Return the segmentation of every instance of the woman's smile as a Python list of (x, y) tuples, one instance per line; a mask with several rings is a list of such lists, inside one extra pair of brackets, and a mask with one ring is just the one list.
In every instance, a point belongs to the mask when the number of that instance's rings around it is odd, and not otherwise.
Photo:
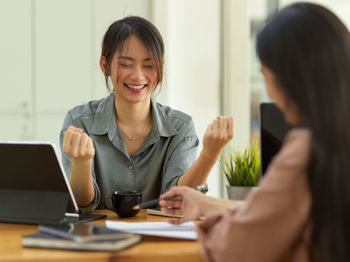
[(141, 84), (143, 85), (137, 84), (138, 85), (134, 84), (128, 84), (124, 83), (124, 85), (128, 90), (130, 92), (136, 94), (138, 94), (142, 92), (146, 89), (147, 85), (148, 84)]
[(136, 90), (139, 90), (144, 88), (148, 85), (146, 84), (131, 84), (125, 83), (124, 85), (128, 88)]

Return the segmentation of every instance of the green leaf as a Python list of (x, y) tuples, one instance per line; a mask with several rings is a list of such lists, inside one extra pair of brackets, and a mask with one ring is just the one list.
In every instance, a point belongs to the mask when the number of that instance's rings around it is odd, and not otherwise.
[(245, 148), (243, 152), (239, 152), (235, 151), (232, 147), (227, 149), (221, 158), (220, 167), (226, 178), (230, 186), (255, 186), (259, 183), (260, 177), (260, 152), (258, 148), (258, 143), (253, 144), (255, 145), (250, 145)]

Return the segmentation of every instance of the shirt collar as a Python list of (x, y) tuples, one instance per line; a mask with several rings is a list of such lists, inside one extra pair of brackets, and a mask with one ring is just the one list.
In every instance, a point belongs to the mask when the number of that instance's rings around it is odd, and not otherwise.
[(95, 135), (103, 135), (107, 133), (113, 123), (115, 123), (115, 119), (114, 98), (114, 93), (113, 93), (108, 96), (102, 99), (97, 108), (92, 125), (91, 129), (91, 133)]
[[(114, 104), (114, 92), (101, 101), (97, 108), (95, 116), (92, 125), (91, 129), (91, 133), (95, 135), (103, 135), (114, 129), (112, 126), (115, 122), (116, 116)], [(170, 119), (160, 104), (151, 99), (152, 114), (153, 122), (153, 126), (155, 130), (159, 136), (168, 137), (178, 134)]]
[(177, 134), (177, 131), (173, 125), (170, 119), (160, 104), (159, 104), (152, 99), (151, 100), (152, 111), (153, 123), (154, 129), (158, 132), (159, 136), (168, 137), (173, 136)]

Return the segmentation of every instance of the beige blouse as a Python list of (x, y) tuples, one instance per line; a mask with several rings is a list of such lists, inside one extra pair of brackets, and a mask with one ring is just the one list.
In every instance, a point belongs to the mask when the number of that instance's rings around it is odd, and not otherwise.
[(304, 128), (298, 128), (289, 132), (282, 148), (272, 161), (264, 177), (261, 181), (258, 190), (251, 194), (243, 204), (233, 205), (226, 214), (209, 217), (200, 224), (197, 229), (202, 246), (202, 257), (207, 261), (268, 262), (278, 261), (289, 252), (295, 261), (301, 262), (308, 261), (307, 242), (308, 220), (311, 204), (311, 196), (309, 191), (306, 170), (309, 157), (311, 137), (310, 131)]

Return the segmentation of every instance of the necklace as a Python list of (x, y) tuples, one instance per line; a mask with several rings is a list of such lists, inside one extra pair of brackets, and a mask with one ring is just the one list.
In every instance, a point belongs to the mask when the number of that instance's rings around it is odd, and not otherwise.
[(148, 123), (142, 127), (139, 133), (141, 133), (140, 135), (136, 135), (134, 136), (130, 135), (130, 133), (123, 127), (119, 125), (119, 128), (124, 138), (124, 134), (125, 136), (129, 141), (137, 141), (145, 138), (148, 134), (152, 125), (152, 122), (150, 122)]
[(127, 130), (123, 130), (120, 128), (121, 131), (123, 135), (125, 135), (128, 140), (132, 141), (136, 141), (141, 139), (143, 137), (139, 136), (141, 137), (133, 137), (129, 135), (126, 131)]

